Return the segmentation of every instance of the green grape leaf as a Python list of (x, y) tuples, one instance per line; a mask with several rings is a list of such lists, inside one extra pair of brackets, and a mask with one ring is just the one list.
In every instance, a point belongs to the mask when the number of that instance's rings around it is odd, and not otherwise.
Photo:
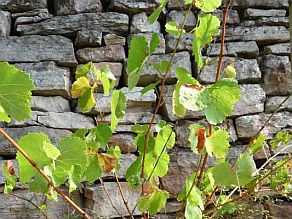
[(229, 163), (223, 162), (224, 163), (219, 163), (215, 166), (213, 167), (212, 172), (213, 177), (215, 181), (215, 184), (221, 186), (225, 186), (229, 187), (232, 185), (236, 185), (237, 183), (236, 176)]
[(221, 4), (222, 3), (221, 0), (196, 0), (195, 3), (196, 7), (200, 9), (204, 12), (214, 12)]
[(148, 211), (151, 214), (149, 215), (153, 215), (159, 212), (165, 206), (168, 196), (168, 192), (166, 191), (161, 190), (157, 189), (154, 193), (146, 196), (140, 196), (138, 200), (137, 205), (138, 209), (142, 212)]
[(166, 32), (170, 34), (175, 36), (179, 36), (181, 33), (181, 31), (183, 35), (185, 32), (184, 28), (183, 30), (178, 27), (178, 23), (176, 22), (167, 22), (165, 26), (166, 30)]
[(86, 176), (86, 182), (87, 180), (90, 184), (91, 183), (95, 182), (98, 178), (102, 176), (102, 170), (100, 165), (99, 162), (97, 154), (87, 155), (87, 168), (84, 174), (85, 178)]
[(256, 169), (256, 166), (252, 156), (246, 153), (242, 154), (241, 154), (237, 161), (236, 165), (237, 171), (236, 171), (238, 178), (238, 182), (240, 186), (243, 186), (247, 184), (253, 180), (254, 179), (253, 174), (253, 173)]
[(143, 95), (152, 90), (156, 88), (157, 85), (159, 85), (160, 81), (156, 81), (158, 82), (152, 83), (150, 84), (145, 87), (141, 90), (142, 95)]
[(206, 88), (201, 94), (198, 101), (202, 102), (201, 104), (205, 105), (205, 109), (204, 109), (207, 120), (212, 124), (216, 124), (220, 123), (228, 116), (232, 114), (235, 103), (239, 100), (240, 96), (240, 89), (236, 80), (228, 78), (224, 78), (219, 80), (214, 84)]
[(156, 20), (157, 21), (158, 18), (163, 9), (166, 5), (168, 2), (168, 0), (161, 0), (160, 3), (159, 7), (156, 8), (148, 18), (148, 22), (149, 24), (153, 24)]
[(54, 160), (56, 160), (60, 155), (60, 151), (55, 146), (50, 143), (46, 142), (44, 142), (43, 147), (43, 149), (47, 156), (48, 157)]
[(192, 4), (193, 0), (184, 0), (184, 2), (186, 5), (191, 4)]
[(100, 148), (100, 147), (104, 150), (109, 141), (112, 136), (112, 132), (109, 126), (105, 124), (99, 124), (93, 129), (91, 129), (91, 130), (88, 137), (92, 136), (91, 141), (92, 142), (94, 142), (94, 145), (97, 145), (96, 149)]
[(252, 156), (254, 154), (263, 148), (266, 138), (263, 134), (261, 134), (252, 142), (252, 144), (249, 148)]
[(69, 189), (69, 193), (71, 193), (71, 192), (76, 190), (77, 188), (78, 182), (79, 184), (82, 180), (83, 172), (83, 168), (79, 165), (72, 165), (69, 171), (68, 172), (68, 179)]
[(148, 129), (148, 125), (134, 124), (136, 125), (132, 126), (131, 131), (138, 134), (141, 133), (145, 133), (147, 130)]
[(75, 73), (75, 78), (76, 80), (81, 77), (86, 77), (88, 73), (92, 70), (93, 64), (92, 62), (89, 62), (83, 65), (78, 67)]
[(289, 142), (292, 137), (292, 134), (285, 130), (281, 130), (283, 131), (278, 132), (275, 137), (271, 140), (269, 142), (272, 147), (272, 148), (276, 149), (279, 145), (281, 143), (285, 144), (285, 145)]
[(140, 176), (141, 174), (142, 165), (141, 164), (142, 160), (142, 156), (141, 155), (137, 157), (137, 158), (130, 166), (127, 170), (126, 173), (126, 178), (130, 188), (133, 189), (138, 187), (142, 184), (142, 180)]
[(140, 75), (144, 65), (144, 63), (148, 56), (147, 52), (148, 48), (148, 46), (147, 41), (145, 37), (134, 37), (131, 41), (127, 65), (128, 81), (128, 86), (130, 90), (134, 88), (138, 82)]
[[(280, 164), (281, 165), (283, 166), (279, 169), (271, 176), (269, 184), (272, 189), (276, 189), (279, 188), (283, 189), (283, 187), (285, 188), (284, 192), (291, 191), (291, 168), (289, 168), (289, 165), (292, 165), (285, 159), (278, 161), (274, 166), (274, 168), (279, 168)], [(283, 163), (287, 162), (286, 163), (286, 164)]]
[(235, 69), (232, 65), (228, 65), (224, 70), (225, 74), (226, 73), (229, 78), (231, 78), (235, 79), (237, 74)]
[(189, 203), (187, 203), (185, 210), (185, 218), (188, 219), (202, 219), (203, 215), (202, 217), (202, 212), (200, 208), (196, 206), (193, 206)]
[(111, 130), (114, 131), (118, 123), (118, 119), (123, 117), (125, 115), (126, 101), (126, 97), (124, 93), (120, 91), (116, 90), (115, 90), (112, 95), (111, 106)]
[(155, 142), (154, 151), (155, 155), (159, 156), (161, 152), (167, 148), (171, 149), (174, 146), (175, 142), (175, 134), (172, 130), (171, 126), (167, 125), (164, 125), (159, 131), (156, 137)]
[[(152, 153), (147, 153), (145, 159), (146, 166), (145, 170), (145, 174), (149, 177), (152, 172), (153, 171), (153, 173), (151, 177), (153, 177), (157, 176), (162, 177), (166, 175), (168, 171), (168, 167), (170, 160), (170, 158), (166, 151), (164, 151), (160, 156), (159, 161), (157, 156)], [(154, 172), (153, 169), (156, 163), (156, 166), (154, 170)]]
[(159, 62), (155, 62), (153, 65), (153, 69), (157, 71), (162, 74), (166, 73), (169, 67), (170, 70), (172, 66), (172, 65), (169, 61), (163, 60)]
[(212, 42), (214, 36), (218, 34), (219, 34), (220, 21), (217, 17), (210, 14), (200, 14), (198, 18), (199, 22), (199, 26), (195, 29), (192, 43), (193, 55), (195, 56), (195, 60), (199, 68), (202, 69), (203, 65), (203, 60), (201, 52), (201, 49), (207, 45)]
[(104, 95), (107, 96), (109, 96), (111, 90), (115, 87), (116, 79), (115, 77), (111, 71), (109, 65), (105, 65), (102, 69), (101, 71), (100, 80), (103, 86)]
[(89, 131), (88, 129), (82, 128), (84, 129), (79, 129), (72, 134), (71, 133), (71, 137), (78, 137), (84, 140)]
[(219, 129), (214, 132), (213, 132), (211, 136), (207, 137), (205, 143), (206, 150), (208, 154), (208, 155), (212, 157), (214, 155), (218, 158), (226, 159), (225, 158), (226, 156), (229, 148), (230, 146), (228, 139), (229, 139), (229, 135), (227, 131), (221, 130)]
[[(50, 165), (53, 161), (48, 157), (43, 149), (44, 143), (50, 143), (48, 136), (43, 133), (30, 133), (21, 137), (18, 143), (23, 150), (28, 154), (29, 154), (30, 158), (35, 161), (38, 166), (38, 167), (42, 168), (47, 165)], [(38, 173), (35, 169), (27, 160), (21, 153), (17, 152), (16, 158), (17, 158), (19, 165), (19, 178), (21, 183), (25, 183), (29, 181), (32, 177), (37, 175)]]
[(14, 163), (10, 160), (8, 160), (3, 166), (3, 172), (6, 179), (5, 180), (4, 193), (7, 194), (11, 193), (16, 184), (16, 180), (15, 171), (13, 164)]
[(183, 85), (180, 87), (179, 94), (179, 100), (182, 105), (188, 110), (194, 111), (198, 111), (203, 109), (204, 105), (199, 105), (200, 101), (199, 104), (197, 101), (200, 95), (204, 88), (200, 86), (196, 85)]
[(203, 128), (204, 128), (204, 126), (197, 124), (191, 124), (189, 127), (190, 133), (188, 139), (189, 143), (190, 141), (190, 146), (191, 150), (195, 153), (198, 153), (198, 147), (197, 149), (198, 143), (198, 136), (196, 134), (197, 131)]
[(35, 88), (32, 81), (27, 73), (18, 69), (11, 65), (7, 62), (0, 62), (0, 104), (1, 108), (0, 113), (0, 121), (4, 121), (9, 122), (8, 115), (15, 120), (19, 121), (27, 119), (31, 117), (31, 112), (30, 103), (32, 91)]
[(156, 49), (160, 42), (159, 38), (157, 33), (153, 33), (152, 36), (150, 43), (149, 53), (151, 54), (154, 53), (155, 49)]
[(189, 72), (184, 68), (180, 67), (176, 68), (176, 75), (178, 79), (178, 80), (173, 93), (173, 110), (174, 114), (180, 117), (183, 117), (185, 114), (187, 110), (186, 109), (180, 102), (180, 89), (182, 85), (188, 84), (195, 85), (199, 85), (199, 82), (193, 78)]

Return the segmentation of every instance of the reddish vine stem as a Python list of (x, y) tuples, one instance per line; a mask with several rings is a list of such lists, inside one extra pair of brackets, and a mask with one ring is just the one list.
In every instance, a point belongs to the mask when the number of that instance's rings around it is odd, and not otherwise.
[(183, 23), (181, 29), (175, 48), (172, 54), (168, 65), (164, 75), (162, 77), (160, 83), (161, 83), (160, 90), (158, 98), (157, 105), (155, 109), (154, 113), (152, 117), (149, 125), (146, 132), (143, 147), (142, 165), (141, 172), (141, 178), (143, 179), (142, 186), (142, 190), (141, 194), (143, 195), (144, 194), (144, 190), (143, 185), (145, 181), (145, 176), (144, 172), (145, 168), (145, 162), (146, 150), (150, 132), (155, 119), (162, 102), (163, 102), (163, 92), (165, 85), (167, 77), (171, 68), (171, 66), (178, 48), (178, 46), (182, 38), (184, 26), (185, 26), (188, 15), (190, 12), (192, 7), (192, 3), (189, 8), (184, 17)]
[(46, 174), (28, 154), (10, 137), (2, 128), (0, 128), (0, 132), (6, 140), (8, 140), (12, 145), (12, 146), (16, 148), (18, 152), (22, 154), (31, 165), (41, 174), (52, 188), (66, 201), (74, 208), (76, 209), (83, 218), (87, 219), (91, 219), (91, 217), (82, 209), (72, 200), (59, 188), (55, 186), (52, 180)]

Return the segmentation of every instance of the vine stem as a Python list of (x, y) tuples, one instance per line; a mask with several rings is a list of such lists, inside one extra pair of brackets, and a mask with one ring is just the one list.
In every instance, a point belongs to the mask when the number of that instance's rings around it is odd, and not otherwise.
[(182, 38), (183, 34), (184, 27), (186, 23), (189, 12), (190, 13), (192, 6), (192, 4), (190, 4), (190, 6), (184, 17), (183, 23), (182, 24), (180, 33), (174, 50), (172, 54), (168, 65), (166, 69), (165, 73), (162, 77), (160, 83), (161, 83), (160, 90), (158, 98), (157, 105), (155, 109), (154, 113), (151, 119), (150, 123), (148, 127), (145, 135), (145, 139), (143, 145), (142, 168), (141, 166), (141, 178), (143, 179), (142, 186), (142, 190), (141, 194), (143, 195), (144, 194), (144, 190), (145, 176), (144, 172), (145, 170), (145, 162), (146, 150), (151, 128), (153, 124), (157, 114), (162, 102), (163, 102), (163, 92), (165, 85), (167, 77), (171, 68), (171, 66), (178, 48), (180, 42)]
[(88, 214), (82, 209), (72, 200), (59, 188), (54, 185), (54, 183), (46, 174), (37, 164), (19, 145), (1, 128), (0, 127), (0, 132), (3, 136), (4, 138), (10, 142), (12, 146), (16, 148), (18, 152), (22, 154), (29, 163), (41, 174), (52, 188), (66, 201), (74, 208), (76, 209), (83, 218), (88, 219), (92, 219), (90, 215)]

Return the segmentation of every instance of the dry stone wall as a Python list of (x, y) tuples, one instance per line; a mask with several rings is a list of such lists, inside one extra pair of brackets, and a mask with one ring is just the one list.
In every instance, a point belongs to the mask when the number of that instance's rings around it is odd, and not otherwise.
[[(92, 60), (98, 68), (108, 64), (118, 80), (116, 86), (124, 91), (128, 100), (126, 116), (122, 119), (111, 141), (112, 145), (120, 145), (123, 154), (121, 159), (122, 167), (118, 175), (124, 182), (125, 170), (135, 158), (136, 147), (133, 142), (135, 136), (131, 131), (131, 125), (138, 123), (149, 124), (158, 94), (154, 90), (142, 96), (141, 91), (142, 87), (154, 82), (162, 76), (151, 67), (155, 61), (168, 59), (175, 46), (176, 38), (166, 33), (164, 27), (165, 21), (175, 21), (182, 22), (183, 14), (180, 9), (185, 7), (182, 0), (170, 0), (158, 21), (151, 25), (147, 24), (147, 15), (160, 4), (157, 0), (0, 0), (0, 61), (5, 60), (28, 72), (35, 83), (36, 88), (33, 93), (32, 104), (32, 118), (26, 121), (0, 125), (16, 140), (21, 136), (29, 132), (46, 132), (54, 142), (80, 128), (92, 128), (101, 120), (109, 123), (110, 105), (110, 98), (97, 93), (98, 105), (89, 113), (81, 114), (70, 94), (70, 87), (73, 81), (76, 67)], [(292, 89), (292, 81), (288, 21), (288, 0), (234, 0), (228, 15), (225, 54), (223, 65), (230, 61), (234, 62), (242, 93), (240, 101), (236, 104), (233, 115), (221, 126), (230, 132), (230, 141), (233, 146), (227, 159), (234, 160), (247, 141), (261, 126), (265, 120)], [(162, 118), (174, 124), (177, 136), (176, 147), (170, 152), (171, 160), (168, 175), (161, 180), (161, 186), (175, 196), (182, 188), (185, 180), (193, 171), (198, 157), (191, 153), (188, 144), (188, 125), (194, 122), (205, 124), (202, 112), (190, 112), (183, 118), (176, 117), (172, 111), (172, 93), (176, 79), (173, 69), (169, 74), (165, 91), (165, 98), (155, 122)], [(153, 56), (146, 63), (137, 87), (130, 92), (127, 88), (126, 60), (131, 39), (135, 36), (144, 36), (149, 39), (153, 32), (159, 33), (160, 43)], [(186, 33), (178, 47), (178, 52), (174, 59), (173, 67), (182, 66), (191, 72), (197, 79), (206, 84), (213, 82), (216, 66), (216, 57), (219, 52), (219, 38), (212, 47), (206, 48), (205, 55), (210, 55), (210, 63), (201, 73), (197, 70), (191, 52), (191, 33)], [(97, 182), (82, 189), (83, 193), (73, 194), (74, 198), (96, 218), (119, 217), (111, 207), (103, 186)], [(26, 201), (13, 196), (0, 195), (0, 218), (14, 219), (19, 218), (43, 218), (41, 214)], [(281, 129), (292, 129), (292, 97), (262, 132), (270, 138)], [(262, 210), (265, 209), (276, 218), (288, 218), (291, 214), (292, 205), (288, 203), (282, 206), (257, 204), (252, 207)], [(65, 218), (74, 213), (64, 202), (49, 204), (47, 211), (50, 218)], [(111, 175), (106, 175), (104, 180), (116, 207), (122, 214), (127, 215)], [(16, 151), (0, 136), (0, 163), (11, 160), (17, 164), (15, 157)], [(39, 204), (44, 202), (44, 197), (28, 192), (25, 186), (18, 185), (14, 195), (22, 196)], [(157, 218), (176, 218), (171, 214), (180, 210), (179, 204), (171, 200)], [(125, 182), (121, 183), (129, 200), (129, 206), (133, 208), (139, 192), (129, 190)], [(196, 25), (198, 12), (194, 8), (186, 23), (186, 30), (191, 31)], [(257, 153), (255, 160), (265, 159), (265, 153)], [(5, 184), (1, 167), (0, 172), (0, 185)], [(270, 156), (276, 151), (271, 151), (267, 145), (266, 155)], [(223, 12), (219, 10), (215, 13), (221, 18)], [(210, 159), (208, 165), (214, 165), (215, 160)], [(253, 218), (263, 218), (262, 212)], [(103, 119), (98, 113), (103, 112)]]

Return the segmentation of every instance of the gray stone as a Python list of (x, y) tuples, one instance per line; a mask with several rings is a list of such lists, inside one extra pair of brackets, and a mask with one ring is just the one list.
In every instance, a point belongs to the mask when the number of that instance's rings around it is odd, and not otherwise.
[(89, 48), (79, 49), (76, 53), (77, 58), (79, 62), (84, 63), (91, 61), (94, 62), (110, 62), (114, 61), (115, 62), (124, 61), (125, 57), (125, 54), (124, 47), (120, 45), (109, 45), (111, 46), (107, 46), (95, 48)]
[(49, 14), (49, 12), (47, 8), (42, 8), (44, 9), (37, 9), (30, 11), (26, 11), (22, 12), (14, 13), (11, 15), (13, 19), (16, 19), (20, 17), (31, 17), (40, 16), (42, 14)]
[(277, 10), (273, 9), (269, 10), (265, 10), (250, 8), (249, 8), (244, 11), (244, 17), (246, 18), (250, 18), (252, 19), (260, 17), (285, 17), (286, 13), (286, 10)]
[(168, 3), (168, 9), (171, 10), (180, 10), (181, 8), (186, 9), (188, 8), (188, 5), (185, 5), (184, 0), (169, 0)]
[(88, 12), (100, 12), (102, 9), (102, 5), (100, 1), (101, 0), (77, 0), (79, 1), (73, 0), (64, 0), (60, 1), (54, 1), (54, 7), (56, 16), (57, 15), (64, 15), (81, 13)]
[[(245, 42), (229, 42), (225, 44), (224, 55), (228, 56), (232, 56), (244, 58), (256, 58), (259, 54), (259, 48), (256, 42), (254, 41), (249, 41)], [(220, 53), (220, 43), (215, 43), (214, 46), (209, 46), (207, 50), (207, 54), (208, 54), (211, 56), (218, 56)], [(212, 51), (211, 49), (212, 47)]]
[[(240, 24), (240, 18), (238, 12), (235, 10), (231, 10), (233, 9), (229, 10), (228, 11), (226, 23), (228, 25), (236, 25)], [(221, 10), (216, 10), (214, 13), (215, 16), (219, 17), (219, 18), (222, 23), (223, 19), (223, 11)]]
[[(238, 138), (249, 138), (253, 136), (259, 130), (270, 115), (271, 114), (259, 114), (257, 115), (253, 115), (243, 116), (236, 119), (236, 126)], [(290, 112), (282, 112), (275, 114), (275, 115), (264, 129), (262, 132), (262, 134), (266, 135), (267, 139), (271, 139), (273, 135), (274, 134), (284, 128), (292, 125), (292, 113)]]
[(27, 12), (12, 14), (12, 18), (16, 19), (14, 25), (17, 26), (23, 24), (37, 23), (42, 21), (53, 17), (53, 15), (48, 12), (48, 9), (38, 9), (36, 10)]
[(122, 153), (135, 153), (137, 150), (137, 146), (138, 145), (134, 144), (134, 140), (136, 136), (135, 134), (131, 133), (116, 133), (118, 134), (114, 134), (110, 140), (109, 145), (114, 146), (118, 145), (120, 148)]
[(0, 60), (5, 60), (11, 62), (31, 62), (52, 61), (56, 61), (59, 65), (68, 66), (75, 66), (77, 63), (74, 55), (74, 51), (72, 42), (68, 39), (64, 37), (55, 35), (53, 36), (30, 36), (14, 37), (4, 38), (0, 39), (0, 50), (6, 52), (0, 54)]
[[(237, 73), (236, 78), (239, 82), (249, 83), (250, 82), (257, 82), (261, 80), (261, 72), (256, 59), (249, 59), (223, 57), (223, 68), (227, 67), (228, 62), (232, 62), (234, 63), (234, 67)], [(210, 65), (207, 65), (198, 77), (202, 82), (209, 83), (213, 83), (215, 80), (215, 76), (217, 69), (217, 59), (213, 59), (210, 63)], [(225, 73), (224, 76), (226, 76)]]
[[(4, 128), (4, 131), (6, 131), (14, 141), (18, 142), (21, 136), (25, 135), (29, 133), (42, 132), (48, 135), (53, 144), (56, 144), (58, 141), (58, 139), (68, 136), (72, 133), (71, 132), (67, 130), (59, 130), (48, 128), (37, 126), (29, 126), (31, 127), (13, 128)], [(0, 154), (3, 156), (14, 157), (16, 153), (16, 149), (5, 139), (1, 136), (0, 137)]]
[(11, 16), (9, 12), (1, 11), (0, 12), (0, 37), (8, 37), (10, 33), (11, 20)]
[(281, 44), (277, 44), (271, 45), (264, 47), (264, 49), (265, 53), (270, 54), (281, 55), (285, 55), (289, 56), (291, 52), (290, 47), (290, 43), (283, 43)]
[(288, 8), (289, 4), (288, 5), (288, 0), (252, 0), (234, 0), (233, 2), (233, 6), (236, 6), (242, 8), (254, 7), (267, 8)]
[(27, 11), (31, 11), (36, 9), (40, 9), (47, 8), (47, 0), (32, 0), (34, 1), (28, 0), (1, 0), (0, 3), (0, 10), (5, 10), (9, 11), (13, 13)]
[(282, 219), (286, 219), (291, 217), (292, 213), (292, 204), (288, 202), (285, 202), (281, 203), (281, 202), (277, 204), (269, 202), (265, 204), (265, 211), (266, 209), (269, 213), (269, 215), (271, 218)]
[(109, 9), (121, 12), (124, 12), (128, 14), (135, 14), (140, 12), (144, 12), (148, 13), (152, 11), (159, 5), (159, 1), (157, 0), (112, 0), (109, 6)]
[(258, 27), (252, 26), (250, 27), (240, 27), (228, 28), (226, 31), (226, 41), (253, 41), (253, 40), (260, 44), (268, 44), (266, 43), (272, 44), (270, 43), (284, 42), (289, 40), (289, 32), (287, 28), (283, 26), (264, 26)]
[[(161, 77), (160, 72), (154, 69), (153, 65), (159, 61), (169, 61), (171, 54), (167, 54), (163, 55), (153, 55), (150, 57), (148, 59), (145, 63), (144, 68), (141, 74), (141, 76), (138, 83), (138, 86), (145, 86), (149, 84), (149, 83), (153, 83), (160, 79)], [(178, 52), (180, 53), (176, 53), (175, 57), (174, 57), (171, 70), (168, 74), (167, 81), (167, 83), (174, 83), (176, 82), (175, 69), (178, 67), (183, 67), (190, 72), (191, 72), (191, 67), (190, 54), (187, 52)]]
[(180, 211), (182, 208), (182, 203), (178, 201), (172, 200), (173, 201), (168, 201), (165, 206), (165, 207), (160, 210), (160, 213), (164, 213), (164, 214), (168, 213), (172, 213)]
[(61, 129), (68, 129), (73, 130), (85, 128), (93, 128), (95, 127), (94, 122), (94, 120), (90, 117), (80, 114), (71, 112), (58, 113), (52, 112), (50, 112), (45, 115), (38, 116), (38, 122), (43, 125), (47, 127)]
[(31, 118), (21, 121), (17, 121), (13, 120), (9, 123), (6, 125), (9, 127), (19, 127), (34, 126), (41, 125), (38, 122), (38, 116), (42, 115), (46, 115), (46, 112), (34, 111), (32, 111)]
[(233, 114), (235, 116), (250, 114), (255, 113), (263, 112), (264, 110), (264, 102), (266, 97), (265, 94), (264, 90), (262, 89), (260, 85), (254, 84), (246, 84), (244, 85), (240, 85), (240, 100), (235, 104)]
[[(273, 113), (278, 107), (286, 97), (279, 96), (275, 96), (273, 97), (269, 97), (266, 101), (265, 108), (265, 112), (269, 113)], [(278, 109), (281, 110), (285, 110), (292, 111), (292, 97), (291, 97)]]
[(284, 26), (288, 28), (289, 26), (289, 21), (288, 17), (262, 17), (260, 18), (255, 21), (255, 25), (260, 26), (265, 26), (263, 25), (272, 26)]
[[(192, 52), (192, 44), (193, 34), (191, 33), (185, 33), (181, 39), (181, 40), (177, 48), (177, 51), (184, 51), (184, 50)], [(166, 44), (166, 52), (168, 53), (173, 52), (176, 46), (178, 38), (177, 36), (172, 36), (174, 35), (167, 34), (165, 38)]]
[(263, 74), (264, 83), (263, 87), (267, 94), (270, 95), (284, 95), (288, 94), (292, 92), (292, 83), (291, 64), (288, 56), (283, 56), (267, 55), (262, 58), (261, 63), (261, 70)]
[[(165, 42), (163, 34), (159, 33), (158, 34), (159, 40), (160, 42), (158, 46), (155, 50), (153, 54), (165, 54)], [(130, 46), (131, 40), (135, 37), (145, 37), (148, 43), (150, 43), (152, 37), (152, 33), (140, 33), (138, 34), (132, 34), (128, 36), (128, 47), (130, 50)]]
[(147, 18), (148, 20), (147, 14), (143, 12), (144, 13), (137, 14), (133, 16), (131, 24), (130, 31), (132, 33), (150, 32), (154, 32), (159, 33), (160, 31), (160, 23), (157, 21), (152, 24), (148, 24)]
[(92, 47), (101, 46), (102, 40), (102, 34), (101, 30), (84, 30), (82, 31), (78, 31), (77, 34), (75, 42), (75, 46), (80, 48), (81, 47)]
[(97, 28), (101, 29), (105, 33), (112, 33), (124, 35), (128, 33), (129, 18), (127, 15), (114, 12), (101, 13), (86, 13), (73, 15), (61, 16), (56, 16), (52, 18), (38, 23), (22, 25), (18, 25), (16, 28), (17, 32), (22, 35), (34, 34), (49, 35), (59, 34), (64, 35), (73, 35), (82, 30), (86, 27), (87, 30), (96, 30)]
[[(292, 141), (291, 138), (287, 144), (281, 143), (280, 142), (277, 148), (271, 148), (271, 149), (274, 155), (275, 154), (284, 155), (289, 153), (290, 155), (292, 152)], [(291, 135), (292, 130), (291, 128), (288, 128), (287, 130)]]
[[(120, 216), (115, 210), (112, 206), (105, 190), (106, 188), (109, 193), (109, 197), (110, 196), (115, 207), (123, 216), (127, 216), (128, 214), (127, 210), (124, 204), (122, 199), (116, 182), (105, 182), (104, 184), (100, 184), (91, 186), (84, 189), (85, 201), (85, 208), (92, 212), (92, 216), (94, 219), (105, 218), (118, 217)], [(133, 190), (129, 189), (126, 182), (120, 182), (121, 187), (125, 197), (127, 198), (128, 204), (130, 209), (134, 209), (134, 207), (140, 194), (140, 189)], [(133, 215), (139, 214), (137, 208)]]
[[(166, 22), (177, 22), (178, 26), (181, 27), (182, 27), (185, 12), (173, 10), (169, 13), (168, 14), (166, 20)], [(196, 26), (197, 23), (195, 15), (191, 12), (192, 13), (189, 13), (188, 17), (185, 23), (184, 29), (187, 31), (189, 31), (193, 30)]]
[(69, 101), (59, 96), (52, 97), (34, 96), (33, 96), (31, 100), (31, 106), (32, 110), (36, 111), (49, 112), (70, 112), (71, 110)]
[(7, 162), (10, 162), (13, 166), (13, 168), (15, 172), (14, 177), (15, 175), (18, 179), (19, 173), (18, 163), (17, 160), (13, 159), (11, 160), (0, 160), (0, 184), (4, 184), (6, 180), (6, 178), (4, 174), (4, 165), (7, 165)]
[(124, 46), (126, 42), (126, 38), (125, 37), (114, 34), (108, 34), (103, 37), (105, 44), (106, 45), (122, 45)]
[(253, 155), (254, 160), (256, 160), (267, 159), (271, 157), (271, 153), (269, 147), (269, 146), (265, 141), (263, 148), (257, 152)]
[(57, 96), (59, 95), (69, 99), (70, 95), (70, 88), (71, 84), (70, 77), (70, 70), (67, 68), (57, 66), (54, 62), (42, 62), (38, 63), (19, 63), (14, 66), (27, 72), (28, 72), (32, 80), (34, 81), (35, 89), (32, 93), (45, 96)]
[[(112, 72), (116, 79), (116, 86), (118, 86), (120, 81), (120, 78), (122, 74), (123, 64), (119, 63), (111, 62), (100, 62), (98, 63), (94, 63), (94, 65), (97, 69), (101, 69), (105, 67), (107, 64), (109, 67), (111, 72)], [(99, 89), (100, 85), (101, 87), (101, 83), (99, 80), (97, 83), (98, 85), (98, 89), (102, 91), (102, 89)]]

